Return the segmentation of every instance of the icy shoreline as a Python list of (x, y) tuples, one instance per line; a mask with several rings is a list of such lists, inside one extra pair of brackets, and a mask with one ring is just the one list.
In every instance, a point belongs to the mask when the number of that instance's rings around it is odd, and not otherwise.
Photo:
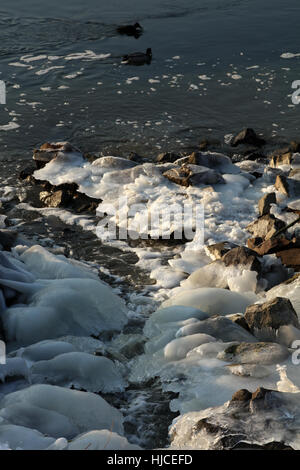
[[(298, 276), (287, 282), (297, 269), (299, 223), (288, 228), (276, 239), (277, 230), (296, 220), (297, 214), (290, 204), (297, 205), (299, 153), (293, 151), (265, 160), (245, 160), (233, 164), (227, 156), (212, 152), (201, 152), (185, 159), (160, 163), (134, 162), (114, 157), (101, 157), (92, 162), (86, 160), (78, 150), (52, 149), (51, 157), (42, 149), (44, 164), (32, 174), (35, 180), (51, 183), (40, 197), (48, 206), (35, 207), (30, 199), (23, 196), (15, 206), (18, 211), (36, 212), (46, 219), (50, 213), (71, 225), (78, 221), (84, 230), (96, 232), (97, 220), (94, 215), (76, 214), (61, 205), (50, 207), (61, 192), (76, 184), (78, 192), (100, 202), (98, 208), (115, 202), (120, 194), (125, 194), (131, 204), (141, 202), (154, 209), (174, 198), (180, 205), (186, 200), (203, 204), (205, 209), (205, 248), (197, 241), (162, 245), (159, 240), (153, 245), (141, 241), (135, 244), (104, 239), (101, 242), (135, 253), (139, 259), (136, 265), (150, 274), (155, 284), (145, 286), (141, 293), (120, 296), (120, 290), (111, 288), (98, 279), (98, 268), (54, 253), (38, 245), (26, 247), (17, 237), (10, 250), (2, 251), (2, 273), (0, 281), (3, 294), (1, 319), (9, 355), (6, 366), (0, 366), (2, 382), (0, 408), (0, 443), (3, 447), (16, 448), (90, 448), (132, 449), (144, 440), (125, 431), (130, 443), (124, 438), (124, 415), (101, 397), (111, 393), (124, 395), (132, 384), (143, 384), (159, 377), (163, 393), (171, 397), (170, 410), (179, 415), (170, 426), (170, 448), (228, 448), (242, 442), (248, 445), (266, 446), (273, 442), (300, 449), (297, 403), (300, 399), (300, 366), (292, 362), (292, 342), (300, 339), (298, 318), (300, 314), (300, 282)], [(235, 429), (232, 397), (239, 389), (248, 390), (240, 411), (248, 423), (244, 429)], [(187, 165), (198, 176), (201, 161), (201, 177), (190, 182), (169, 179), (169, 172)], [(127, 404), (126, 419), (129, 424), (131, 415), (146, 406), (142, 393)], [(286, 409), (292, 418), (282, 427), (265, 427), (266, 419), (276, 419)], [(276, 201), (258, 210), (258, 200), (274, 192)], [(144, 325), (143, 332), (128, 328), (132, 321)], [(234, 441), (222, 440), (229, 427), (235, 437)], [(84, 403), (86, 414), (77, 411), (80, 402)], [(16, 222), (15, 228), (22, 232), (22, 223)], [(290, 304), (282, 303), (281, 298), (290, 299)], [(90, 412), (95, 417), (91, 422), (87, 417)], [(294, 262), (288, 261), (292, 249)], [(256, 389), (273, 391), (255, 393)], [(115, 399), (116, 407), (124, 409)], [(39, 425), (41, 419), (49, 425)], [(139, 213), (132, 216), (138, 221)], [(210, 420), (216, 414), (216, 422)]]

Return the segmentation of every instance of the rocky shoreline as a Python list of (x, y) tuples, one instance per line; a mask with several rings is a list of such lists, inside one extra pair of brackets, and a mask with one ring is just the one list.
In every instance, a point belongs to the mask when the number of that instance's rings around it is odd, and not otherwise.
[[(300, 382), (299, 365), (293, 363), (294, 342), (300, 340), (299, 316), (300, 312), (300, 198), (300, 143), (292, 142), (283, 148), (268, 150), (268, 143), (251, 129), (244, 129), (227, 141), (233, 152), (228, 155), (211, 150), (210, 142), (204, 142), (189, 155), (170, 153), (160, 154), (150, 162), (134, 154), (130, 158), (86, 156), (69, 143), (43, 144), (33, 155), (35, 165), (19, 170), (19, 182), (2, 193), (2, 227), (0, 233), (3, 273), (0, 280), (3, 294), (1, 338), (7, 342), (10, 362), (19, 358), (24, 363), (7, 367), (3, 374), (0, 401), (0, 432), (1, 440), (13, 448), (17, 444), (9, 435), (9, 426), (24, 426), (23, 433), (38, 432), (46, 438), (44, 447), (71, 448), (86, 441), (85, 433), (96, 432), (88, 437), (93, 448), (101, 448), (105, 439), (98, 429), (108, 430), (109, 412), (104, 427), (87, 428), (78, 417), (78, 428), (63, 434), (67, 428), (53, 424), (53, 431), (38, 428), (36, 419), (24, 418), (30, 406), (36, 406), (38, 396), (30, 392), (32, 387), (71, 387), (89, 395), (95, 393), (94, 384), (87, 384), (86, 377), (69, 377), (68, 364), (61, 356), (61, 345), (43, 361), (40, 341), (62, 342), (69, 354), (83, 354), (106, 358), (116, 370), (122, 390), (108, 390), (98, 382), (97, 391), (112, 408), (111, 414), (121, 409), (123, 417), (115, 418), (120, 424), (112, 441), (113, 448), (168, 446), (172, 449), (300, 449)], [(17, 308), (32, 308), (37, 302), (15, 283), (20, 271), (25, 272), (26, 292), (40, 279), (39, 262), (43, 267), (43, 279), (51, 279), (50, 284), (57, 282), (58, 270), (46, 275), (51, 266), (62, 264), (61, 286), (69, 281), (69, 263), (76, 268), (75, 260), (81, 261), (79, 278), (95, 273), (101, 287), (103, 281), (111, 285), (126, 304), (126, 321), (118, 329), (104, 327), (77, 330), (72, 324), (48, 338), (46, 332), (35, 335), (36, 359), (30, 353), (33, 346), (20, 329)], [(202, 202), (206, 210), (207, 230), (204, 247), (193, 246), (186, 240), (139, 239), (121, 246), (107, 243), (96, 236), (97, 208), (121, 191), (149, 204), (161, 203), (161, 197)], [(8, 398), (16, 393), (24, 403), (17, 421)], [(67, 336), (87, 337), (88, 330), (96, 343), (87, 348)], [(157, 435), (147, 421), (159, 422), (163, 412), (168, 419), (161, 424)], [(53, 368), (53, 378), (45, 380), (43, 368)], [(9, 312), (16, 316), (15, 325), (9, 320)], [(131, 444), (120, 438), (124, 431)], [(60, 413), (66, 417), (62, 398)], [(43, 306), (49, 306), (41, 293)], [(28, 446), (35, 449), (33, 437)], [(88, 373), (90, 358), (85, 358)], [(66, 344), (75, 346), (72, 353)], [(43, 282), (37, 292), (43, 292)]]

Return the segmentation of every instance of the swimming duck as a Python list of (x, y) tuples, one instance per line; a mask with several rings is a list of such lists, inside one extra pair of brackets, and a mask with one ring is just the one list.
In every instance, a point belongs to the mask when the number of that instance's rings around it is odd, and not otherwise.
[(136, 38), (137, 38), (142, 34), (143, 30), (143, 29), (140, 24), (136, 22), (134, 25), (126, 25), (120, 26), (117, 28), (117, 32), (120, 34), (124, 35), (133, 36)]
[(146, 53), (138, 52), (137, 52), (123, 56), (122, 63), (122, 64), (135, 65), (139, 65), (150, 64), (152, 59), (152, 52), (151, 48), (147, 48)]

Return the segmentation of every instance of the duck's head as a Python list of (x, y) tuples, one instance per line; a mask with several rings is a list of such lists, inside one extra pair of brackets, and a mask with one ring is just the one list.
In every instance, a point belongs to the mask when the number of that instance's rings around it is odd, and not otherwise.
[(151, 57), (152, 59), (152, 49), (151, 48), (147, 48), (146, 52), (147, 56)]
[(134, 28), (137, 30), (142, 30), (142, 29), (141, 25), (137, 22), (134, 24)]

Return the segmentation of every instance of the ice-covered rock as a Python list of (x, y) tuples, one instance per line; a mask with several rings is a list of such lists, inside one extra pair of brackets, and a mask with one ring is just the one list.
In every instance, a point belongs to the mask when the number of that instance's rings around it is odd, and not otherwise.
[(185, 306), (199, 308), (211, 316), (214, 315), (226, 315), (232, 313), (245, 313), (246, 307), (255, 301), (256, 297), (254, 294), (248, 295), (244, 295), (223, 289), (213, 288), (196, 288), (198, 289), (188, 290), (183, 292), (170, 298), (162, 304), (162, 307), (176, 306)]
[(21, 254), (20, 258), (25, 264), (26, 268), (35, 273), (38, 278), (43, 279), (52, 279), (75, 278), (89, 278), (99, 280), (98, 275), (88, 269), (83, 267), (82, 263), (79, 267), (79, 263), (72, 262), (62, 255), (54, 255), (40, 245), (34, 245), (26, 250)]
[(219, 407), (212, 408), (199, 412), (191, 412), (180, 417), (173, 424), (170, 430), (171, 442), (170, 450), (181, 449), (215, 450), (236, 449), (256, 449), (267, 450), (300, 449), (300, 436), (299, 393), (284, 393), (258, 388), (253, 394), (246, 390), (241, 390), (233, 395), (232, 400)]
[(192, 323), (184, 326), (179, 329), (176, 334), (177, 338), (189, 335), (193, 335), (198, 333), (207, 334), (212, 336), (219, 340), (226, 342), (230, 341), (249, 342), (256, 342), (256, 338), (239, 325), (234, 323), (230, 319), (220, 316), (201, 321)]
[(216, 341), (215, 337), (205, 334), (201, 334), (193, 334), (188, 336), (177, 338), (172, 341), (165, 346), (164, 351), (164, 357), (169, 361), (175, 361), (180, 360), (186, 357), (187, 353), (196, 347), (204, 344)]
[(30, 429), (23, 426), (19, 426), (11, 424), (4, 424), (0, 423), (0, 447), (7, 444), (8, 448), (12, 450), (45, 450), (51, 445), (55, 443), (55, 439), (52, 437), (47, 437), (38, 431), (34, 429)]
[(25, 389), (11, 393), (5, 396), (0, 402), (0, 416), (5, 419), (8, 423), (26, 427), (37, 430), (44, 434), (57, 438), (61, 437), (72, 438), (81, 433), (87, 432), (96, 429), (109, 429), (121, 434), (123, 433), (122, 416), (120, 412), (111, 406), (101, 397), (92, 393), (77, 391), (50, 385), (33, 385)]
[(29, 375), (29, 371), (26, 363), (24, 359), (16, 357), (17, 358), (7, 358), (5, 364), (0, 364), (0, 382), (4, 382), (9, 379), (12, 380), (12, 379), (16, 379), (21, 377), (27, 380), (28, 380)]
[(100, 357), (85, 353), (79, 352), (71, 352), (59, 355), (52, 359), (38, 362), (34, 364), (31, 368), (32, 379), (33, 383), (45, 383), (62, 386), (69, 387), (73, 386), (78, 389), (83, 389), (92, 392), (101, 392), (106, 393), (123, 391), (125, 386), (125, 382), (116, 366), (112, 361), (105, 357)]
[(40, 342), (33, 344), (24, 348), (21, 348), (11, 353), (10, 355), (20, 357), (24, 359), (29, 363), (33, 363), (39, 361), (47, 361), (61, 354), (77, 351), (70, 343), (62, 341), (49, 340), (45, 340)]
[(26, 294), (31, 302), (25, 307), (12, 307), (6, 310), (3, 316), (3, 323), (8, 340), (21, 346), (31, 344), (46, 339), (52, 339), (69, 334), (81, 336), (93, 334), (97, 335), (103, 330), (120, 330), (127, 322), (126, 309), (122, 300), (113, 293), (112, 289), (100, 282), (93, 279), (66, 279), (62, 280), (55, 280), (24, 284), (8, 281), (0, 280), (0, 284), (15, 288)]

